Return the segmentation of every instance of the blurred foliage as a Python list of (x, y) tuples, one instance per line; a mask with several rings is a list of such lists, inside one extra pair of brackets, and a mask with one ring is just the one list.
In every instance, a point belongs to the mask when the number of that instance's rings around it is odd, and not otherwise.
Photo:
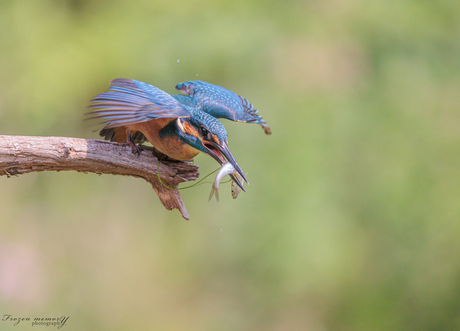
[[(70, 315), (68, 330), (459, 330), (460, 322), (460, 2), (453, 0), (206, 1), (162, 1), (18, 0), (0, 2), (0, 134), (97, 137), (82, 119), (90, 99), (107, 88), (112, 78), (123, 77), (146, 81), (172, 94), (178, 82), (199, 79), (227, 87), (249, 99), (272, 127), (273, 135), (267, 138), (259, 127), (226, 121), (230, 148), (252, 184), (237, 200), (231, 199), (228, 184), (221, 189), (221, 203), (207, 202), (210, 184), (182, 192), (192, 221), (185, 222), (177, 211), (167, 212), (146, 182), (134, 179), (71, 173), (38, 173), (10, 179), (0, 176), (0, 313), (23, 317)], [(203, 175), (217, 168), (217, 163), (207, 156), (196, 157)], [(22, 330), (0, 321), (0, 328)]]

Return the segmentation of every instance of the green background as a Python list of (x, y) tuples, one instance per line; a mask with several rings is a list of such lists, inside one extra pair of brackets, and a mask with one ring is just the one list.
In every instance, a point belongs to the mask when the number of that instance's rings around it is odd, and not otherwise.
[[(93, 1), (0, 1), (0, 134), (98, 138), (83, 117), (91, 97), (107, 89), (110, 79), (121, 77), (145, 81), (173, 94), (176, 83), (199, 79), (228, 88), (250, 100), (271, 126), (273, 134), (267, 137), (258, 126), (223, 121), (229, 135), (229, 147), (252, 183), (236, 200), (231, 199), (229, 183), (221, 187), (221, 203), (208, 202), (210, 183), (181, 192), (192, 220), (184, 221), (178, 211), (166, 211), (147, 182), (134, 178), (76, 173), (34, 173), (12, 178), (0, 177), (0, 314), (27, 317), (70, 316), (66, 330), (460, 330), (460, 2), (456, 0), (433, 0), (191, 1)], [(202, 155), (196, 157), (202, 176), (219, 167), (212, 158)], [(29, 330), (31, 325), (0, 322), (0, 329)]]

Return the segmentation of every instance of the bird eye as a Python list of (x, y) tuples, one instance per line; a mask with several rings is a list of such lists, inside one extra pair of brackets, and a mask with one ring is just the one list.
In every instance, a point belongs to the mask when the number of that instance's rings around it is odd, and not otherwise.
[(206, 128), (202, 127), (200, 128), (202, 136), (207, 136), (208, 134), (208, 130)]

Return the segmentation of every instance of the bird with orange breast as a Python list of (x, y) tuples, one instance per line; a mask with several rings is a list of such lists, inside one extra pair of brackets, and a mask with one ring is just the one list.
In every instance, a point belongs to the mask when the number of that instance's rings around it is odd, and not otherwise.
[[(89, 107), (96, 109), (88, 113), (92, 119), (102, 119), (105, 125), (99, 133), (108, 140), (121, 143), (125, 142), (129, 144), (135, 153), (141, 153), (138, 145), (148, 140), (158, 151), (176, 160), (189, 160), (195, 157), (200, 152), (211, 156), (221, 165), (230, 162), (242, 179), (247, 182), (245, 175), (228, 148), (227, 130), (217, 118), (223, 118), (238, 122), (255, 123), (261, 125), (266, 134), (271, 134), (271, 130), (263, 119), (248, 101), (242, 97), (222, 87), (201, 81), (191, 81), (178, 84), (175, 88), (187, 95), (171, 95), (149, 84), (131, 79), (115, 79), (110, 82), (110, 89), (92, 99), (93, 104)], [(233, 181), (244, 190), (242, 184), (234, 174), (230, 174)]]

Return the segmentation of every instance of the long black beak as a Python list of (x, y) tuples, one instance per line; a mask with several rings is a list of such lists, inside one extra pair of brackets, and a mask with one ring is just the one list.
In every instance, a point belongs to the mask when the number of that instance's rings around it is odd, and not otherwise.
[[(221, 145), (211, 142), (212, 146), (219, 150), (222, 154), (233, 166), (243, 179), (243, 180), (249, 184), (249, 183), (243, 172), (225, 143)], [(214, 157), (219, 164), (223, 164), (225, 160), (224, 160), (217, 155), (211, 149), (207, 148), (211, 151), (210, 155)], [(244, 189), (242, 184), (235, 175), (231, 174), (230, 175), (230, 176), (235, 183), (245, 192), (246, 192)]]
[[(245, 182), (249, 183), (242, 170), (226, 145), (224, 145), (224, 148), (222, 148), (221, 152), (234, 167), (241, 176)], [(231, 174), (230, 175), (230, 176), (235, 183), (245, 192), (246, 192), (244, 189), (242, 184), (235, 175)]]

